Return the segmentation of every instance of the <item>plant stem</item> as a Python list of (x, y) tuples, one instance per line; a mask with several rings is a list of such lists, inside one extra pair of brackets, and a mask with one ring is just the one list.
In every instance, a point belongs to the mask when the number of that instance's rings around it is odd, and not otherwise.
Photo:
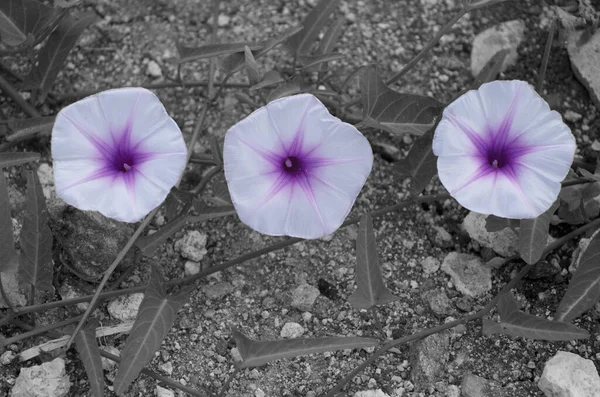
[[(0, 341), (0, 346), (6, 346), (19, 341), (25, 339), (46, 333), (53, 330), (64, 327), (77, 322), (83, 317), (81, 316), (77, 316), (57, 323), (49, 324), (44, 326), (38, 327), (31, 327), (29, 331), (22, 333), (10, 338), (5, 338)], [(10, 322), (22, 328), (23, 328), (20, 320), (14, 319)]]
[(548, 63), (553, 41), (557, 27), (558, 22), (555, 20), (553, 20), (550, 27), (545, 47), (542, 61), (538, 75), (538, 78), (536, 86), (536, 91), (541, 95), (542, 90), (547, 68)]
[(219, 174), (223, 169), (223, 167), (219, 165), (210, 169), (207, 173), (198, 184), (192, 191), (196, 196), (200, 194), (205, 188), (212, 178)]
[(16, 89), (7, 81), (0, 75), (0, 89), (5, 92), (6, 95), (12, 98), (15, 103), (20, 106), (23, 111), (31, 117), (41, 117), (41, 115), (30, 103), (26, 101)]

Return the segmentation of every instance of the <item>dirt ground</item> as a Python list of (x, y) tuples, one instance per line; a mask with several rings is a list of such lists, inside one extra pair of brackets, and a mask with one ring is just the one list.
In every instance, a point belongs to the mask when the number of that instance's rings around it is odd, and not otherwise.
[[(150, 366), (153, 370), (169, 376), (190, 386), (218, 392), (233, 369), (233, 327), (256, 339), (278, 339), (284, 323), (297, 322), (304, 328), (304, 337), (370, 335), (376, 331), (368, 313), (355, 310), (346, 301), (355, 288), (354, 278), (356, 226), (338, 230), (331, 238), (300, 243), (200, 281), (189, 303), (179, 312), (177, 322)], [(420, 266), (427, 256), (442, 261), (449, 251), (472, 253), (486, 258), (490, 253), (473, 243), (460, 226), (467, 211), (451, 200), (442, 203), (415, 205), (373, 221), (386, 285), (401, 299), (378, 310), (385, 333), (396, 338), (472, 313), (483, 307), (523, 264), (516, 262), (494, 272), (492, 293), (471, 301), (449, 285), (449, 277), (440, 271), (430, 275)], [(85, 1), (79, 9), (96, 11), (99, 21), (86, 31), (52, 91), (58, 95), (84, 90), (143, 84), (161, 80), (147, 75), (148, 62), (157, 62), (164, 77), (175, 77), (176, 39), (190, 45), (206, 44), (210, 36), (210, 2), (198, 0)], [(544, 396), (537, 386), (545, 362), (559, 350), (573, 351), (600, 366), (600, 313), (589, 312), (575, 323), (592, 334), (591, 339), (566, 343), (550, 343), (498, 336), (483, 336), (478, 321), (448, 334), (438, 354), (449, 356), (447, 365), (434, 382), (417, 382), (410, 376), (414, 359), (409, 346), (403, 346), (385, 355), (348, 385), (342, 395), (352, 395), (359, 390), (380, 389), (392, 396), (445, 396), (449, 385), (459, 385), (466, 374), (475, 374), (503, 386), (508, 397)], [(347, 55), (343, 60), (332, 62), (331, 67), (340, 69), (333, 77), (341, 81), (358, 65), (376, 62), (387, 77), (413, 57), (458, 7), (459, 0), (343, 1), (338, 13), (347, 19), (337, 51)], [(542, 27), (545, 16), (542, 1), (526, 0), (503, 3), (465, 16), (424, 61), (394, 86), (401, 91), (430, 95), (445, 101), (471, 83), (470, 52), (474, 35), (495, 23), (516, 19), (526, 22), (526, 39), (519, 48), (519, 61), (500, 77), (535, 82), (547, 33)], [(357, 350), (282, 360), (257, 369), (243, 371), (231, 384), (226, 396), (321, 396), (369, 355), (367, 350)], [(235, 0), (221, 3), (219, 42), (264, 40), (300, 22), (315, 0)], [(552, 50), (544, 93), (552, 97), (552, 107), (564, 114), (568, 109), (582, 116), (576, 122), (567, 121), (582, 149), (600, 137), (600, 117), (585, 90), (574, 77), (566, 51), (558, 40)], [(374, 169), (356, 203), (351, 216), (394, 203), (408, 196), (408, 183), (394, 174), (394, 158), (403, 157), (414, 138), (369, 131), (365, 134), (376, 150)], [(201, 265), (209, 267), (279, 240), (252, 231), (232, 217), (186, 227), (208, 235), (207, 253)], [(552, 277), (526, 281), (514, 292), (523, 311), (542, 316), (551, 315), (567, 285), (568, 277)], [(195, 150), (208, 154), (211, 136), (222, 138), (229, 127), (254, 109), (235, 98), (233, 89), (227, 89), (210, 116)], [(205, 93), (204, 88), (168, 88), (155, 91), (189, 139)], [(184, 234), (185, 229), (158, 250), (154, 257), (144, 260), (127, 282), (130, 286), (147, 280), (150, 264), (159, 265), (169, 279), (183, 276), (185, 261), (172, 246)], [(91, 396), (83, 368), (74, 353), (67, 354), (67, 368), (72, 384), (70, 396)], [(303, 311), (291, 307), (292, 291), (304, 282), (322, 291), (311, 310)], [(452, 302), (448, 315), (436, 315), (423, 298), (425, 291), (442, 290)], [(0, 396), (6, 396), (22, 364), (14, 363), (0, 368)], [(264, 69), (290, 67), (289, 56), (280, 48), (258, 62)], [(126, 396), (154, 396), (156, 381), (141, 375)], [(566, 269), (569, 265), (576, 240), (546, 258)], [(206, 79), (208, 62), (201, 61), (184, 67), (184, 76), (191, 79)], [(50, 162), (48, 137), (22, 145), (42, 153), (44, 162)], [(189, 169), (183, 185), (193, 186), (205, 169), (196, 166)], [(19, 72), (25, 63), (17, 57), (7, 57), (2, 62)], [(122, 349), (126, 336), (105, 339), (104, 344)], [(38, 108), (50, 116), (69, 101), (55, 105), (45, 104)], [(24, 117), (5, 100), (2, 104), (8, 116)], [(20, 351), (45, 339), (35, 338), (12, 347)], [(437, 180), (429, 186), (429, 193), (443, 192)], [(570, 231), (570, 227), (552, 228), (555, 237)], [(399, 152), (391, 156), (382, 146), (397, 148)], [(358, 98), (358, 83), (353, 83), (350, 93)], [(110, 323), (110, 318), (106, 312), (103, 321)], [(245, 82), (244, 75), (233, 81)]]

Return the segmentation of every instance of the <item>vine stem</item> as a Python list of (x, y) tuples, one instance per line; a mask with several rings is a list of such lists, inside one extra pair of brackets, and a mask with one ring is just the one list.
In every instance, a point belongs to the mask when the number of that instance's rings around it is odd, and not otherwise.
[[(382, 355), (392, 348), (402, 344), (418, 340), (461, 324), (465, 324), (471, 321), (483, 318), (487, 314), (495, 307), (501, 295), (516, 287), (532, 268), (534, 264), (527, 264), (521, 270), (510, 282), (506, 284), (494, 298), (483, 308), (477, 312), (468, 316), (418, 332), (414, 334), (397, 339), (384, 343), (382, 347), (373, 353), (370, 357), (360, 364), (350, 373), (345, 377), (332, 389), (327, 393), (325, 397), (332, 397), (341, 391), (343, 387), (368, 366), (373, 363)], [(555, 249), (561, 246), (573, 238), (584, 233), (589, 230), (600, 227), (600, 217), (558, 239), (545, 247), (541, 257), (543, 258)], [(516, 255), (507, 259), (506, 262), (512, 259), (517, 259)]]
[(558, 22), (554, 19), (551, 24), (546, 42), (542, 61), (538, 75), (538, 78), (536, 86), (536, 91), (541, 94), (544, 82), (547, 69), (548, 63), (553, 41), (556, 31)]
[(7, 81), (0, 75), (0, 89), (5, 92), (6, 95), (12, 98), (15, 103), (20, 106), (23, 111), (31, 117), (41, 117), (41, 115), (30, 103), (26, 101), (16, 89)]

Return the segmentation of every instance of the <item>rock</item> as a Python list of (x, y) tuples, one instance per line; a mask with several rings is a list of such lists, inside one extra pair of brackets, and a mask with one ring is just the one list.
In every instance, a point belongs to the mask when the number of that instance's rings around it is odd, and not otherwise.
[(158, 64), (158, 63), (153, 60), (150, 60), (147, 65), (146, 72), (147, 75), (154, 78), (158, 78), (162, 77), (162, 72), (161, 68)]
[(217, 19), (217, 22), (219, 27), (223, 27), (229, 25), (231, 19), (229, 16), (222, 14), (220, 14)]
[(445, 395), (445, 397), (461, 397), (461, 388), (455, 385), (449, 385), (446, 390)]
[(494, 382), (488, 380), (473, 374), (468, 374), (463, 377), (461, 385), (462, 393), (462, 397), (509, 397), (510, 395), (507, 390), (504, 389)]
[(16, 354), (10, 350), (8, 350), (1, 355), (0, 356), (0, 364), (4, 365), (8, 365), (13, 361), (16, 356)]
[(473, 240), (477, 241), (481, 245), (490, 248), (500, 255), (505, 257), (513, 255), (516, 253), (516, 247), (518, 247), (518, 235), (510, 228), (506, 228), (500, 231), (494, 232), (488, 232), (485, 227), (487, 215), (479, 214), (480, 213), (470, 212), (464, 220), (462, 225), (465, 230)]
[(158, 397), (175, 397), (175, 396), (174, 392), (170, 390), (157, 385), (155, 389), (155, 396)]
[(585, 359), (576, 354), (560, 351), (546, 363), (538, 385), (547, 397), (597, 397), (600, 392), (600, 378), (594, 364), (591, 360)]
[(197, 262), (191, 261), (186, 261), (185, 265), (184, 266), (184, 273), (186, 277), (194, 275), (199, 273), (201, 269), (201, 264)]
[(244, 361), (237, 347), (230, 349), (230, 354), (232, 358), (236, 363)]
[(293, 322), (289, 322), (285, 324), (284, 325), (279, 335), (283, 338), (297, 338), (303, 335), (304, 333), (304, 329), (300, 324)]
[(138, 312), (139, 307), (144, 297), (144, 293), (135, 293), (130, 295), (121, 296), (110, 302), (107, 309), (109, 313), (112, 317), (121, 321), (130, 321), (135, 320)]
[[(91, 293), (93, 294), (93, 291), (87, 291), (81, 285), (73, 284), (72, 285), (70, 281), (66, 280), (59, 286), (59, 294), (63, 300), (73, 299), (88, 295)], [(75, 305), (76, 309), (81, 312), (85, 312), (89, 306), (89, 302), (83, 302)]]
[(600, 109), (600, 75), (598, 72), (598, 66), (600, 63), (600, 29), (581, 46), (580, 40), (582, 36), (582, 31), (572, 31), (568, 32), (567, 44), (567, 48), (573, 71), (578, 80), (585, 86), (588, 91), (590, 96), (598, 109)]
[(417, 388), (425, 388), (440, 379), (446, 369), (449, 357), (450, 337), (450, 332), (441, 332), (429, 336), (413, 344), (410, 349), (411, 373), (411, 379)]
[(569, 109), (564, 114), (564, 119), (568, 121), (575, 122), (576, 122), (582, 119), (583, 116), (580, 114)]
[[(17, 272), (14, 271), (10, 272), (2, 273), (1, 281), (5, 292), (7, 295), (11, 303), (15, 306), (27, 306), (28, 300), (26, 291), (22, 290), (19, 285), (17, 277)], [(2, 296), (0, 294), (0, 308), (8, 308)]]
[(187, 231), (186, 235), (175, 243), (174, 248), (181, 253), (181, 256), (185, 258), (196, 262), (200, 262), (207, 253), (206, 247), (207, 235), (199, 232), (198, 230)]
[(438, 271), (440, 267), (440, 261), (437, 259), (433, 257), (429, 256), (429, 257), (425, 258), (421, 263), (423, 270), (426, 274), (432, 274)]
[(389, 162), (394, 162), (400, 160), (402, 154), (399, 148), (391, 144), (386, 143), (378, 141), (379, 142), (374, 142), (373, 147), (373, 152), (380, 155), (383, 159)]
[[(111, 371), (117, 367), (117, 363), (114, 361), (104, 357), (101, 357), (101, 360), (103, 369), (110, 372)], [(99, 348), (105, 351), (118, 357), (120, 357), (120, 352), (116, 347), (108, 345), (104, 345)]]
[(315, 301), (320, 294), (319, 289), (307, 284), (302, 284), (295, 289), (292, 293), (292, 301), (291, 306), (298, 309), (302, 311), (310, 311), (313, 306)]
[(53, 168), (49, 164), (45, 163), (40, 163), (37, 172), (40, 183), (43, 193), (47, 200), (56, 199), (57, 195), (56, 194), (54, 185)]
[[(110, 219), (97, 212), (89, 211), (82, 211), (56, 200), (49, 204), (49, 223), (53, 233), (56, 237), (66, 264), (76, 274), (87, 281), (94, 281), (100, 278), (112, 263), (126, 244), (133, 233), (133, 229), (128, 224)], [(134, 250), (130, 250), (119, 266), (124, 269), (131, 264)]]
[(435, 233), (434, 241), (433, 241), (435, 245), (441, 248), (447, 248), (452, 247), (453, 243), (452, 242), (452, 237), (450, 233), (442, 227), (440, 226), (433, 226)]
[(574, 273), (578, 267), (582, 256), (588, 247), (590, 242), (600, 231), (598, 230), (592, 234), (589, 238), (584, 238), (586, 237), (581, 238), (578, 244), (578, 247), (573, 251), (571, 259), (571, 263), (568, 269), (570, 273)]
[(166, 362), (166, 363), (159, 365), (159, 370), (166, 374), (166, 375), (171, 376), (173, 372), (173, 365), (171, 361)]
[(435, 289), (424, 292), (422, 295), (423, 300), (427, 302), (432, 311), (437, 315), (443, 317), (454, 313), (454, 308), (452, 304), (445, 291), (438, 289)]
[(48, 362), (27, 368), (21, 368), (20, 372), (11, 391), (10, 397), (64, 397), (68, 394), (71, 384), (65, 370), (65, 361), (60, 357)]
[(507, 67), (515, 64), (518, 56), (517, 49), (524, 37), (525, 29), (525, 22), (518, 20), (513, 20), (498, 24), (479, 33), (474, 40), (471, 55), (471, 70), (473, 77), (477, 76), (482, 69), (493, 56), (500, 51), (506, 49), (510, 51), (502, 66), (501, 72), (505, 70)]
[(472, 255), (451, 252), (445, 258), (441, 268), (446, 274), (450, 275), (453, 282), (457, 290), (466, 295), (474, 297), (480, 296), (491, 290), (492, 284), (491, 275), (491, 270), (484, 266), (480, 258)]
[(380, 389), (375, 389), (377, 390), (373, 390), (359, 391), (354, 394), (354, 397), (390, 397), (389, 395), (385, 393)]
[(216, 284), (204, 286), (202, 289), (203, 291), (209, 299), (218, 299), (234, 291), (234, 287), (228, 282), (221, 282)]

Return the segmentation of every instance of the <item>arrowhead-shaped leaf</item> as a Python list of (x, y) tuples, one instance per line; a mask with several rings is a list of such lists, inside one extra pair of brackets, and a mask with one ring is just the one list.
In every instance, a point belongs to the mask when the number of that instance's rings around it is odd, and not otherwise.
[(271, 102), (277, 99), (288, 96), (300, 93), (301, 89), (300, 83), (295, 81), (292, 81), (285, 83), (272, 90), (267, 99), (267, 102)]
[(321, 0), (308, 14), (302, 22), (303, 30), (292, 36), (287, 41), (287, 46), (291, 49), (294, 54), (306, 54), (310, 52), (311, 47), (316, 40), (319, 34), (329, 21), (329, 17), (338, 6), (340, 0)]
[(2, 168), (24, 164), (35, 161), (39, 160), (40, 156), (38, 153), (18, 152), (0, 152), (0, 169)]
[(384, 283), (377, 257), (376, 245), (371, 217), (366, 213), (360, 220), (356, 246), (357, 264), (355, 272), (357, 288), (349, 299), (352, 306), (358, 309), (367, 309), (375, 305), (385, 304), (400, 299), (388, 290)]
[(520, 223), (520, 220), (511, 219), (505, 218), (501, 218), (494, 215), (487, 215), (486, 220), (485, 228), (486, 226), (486, 231), (490, 233), (500, 231), (508, 227), (515, 228), (519, 227)]
[(52, 247), (53, 237), (50, 229), (48, 225), (48, 215), (44, 195), (36, 172), (31, 170), (27, 172), (27, 198), (22, 230), (21, 229), (20, 240), (21, 249), (19, 274), (21, 283), (29, 284), (39, 290), (47, 291), (51, 289), (53, 272), (52, 261)]
[(11, 272), (17, 269), (19, 260), (17, 252), (14, 247), (14, 240), (9, 198), (6, 179), (2, 170), (0, 168), (0, 272)]
[(183, 228), (188, 220), (188, 216), (187, 211), (181, 214), (166, 224), (162, 226), (159, 230), (152, 234), (140, 237), (136, 240), (135, 244), (141, 251), (144, 256), (152, 256), (157, 247), (164, 242), (170, 237)]
[(556, 315), (557, 320), (568, 322), (576, 318), (596, 304), (600, 299), (600, 233), (596, 232), (589, 244), (587, 249), (582, 255), (577, 269), (557, 310)]
[(256, 85), (260, 80), (260, 74), (258, 65), (252, 53), (252, 52), (247, 45), (244, 49), (245, 61), (245, 65), (246, 71), (250, 85)]
[(518, 311), (516, 304), (510, 294), (504, 294), (499, 301), (500, 323), (496, 323), (490, 320), (485, 319), (483, 323), (483, 333), (486, 335), (500, 333), (511, 336), (523, 337), (528, 339), (554, 341), (567, 341), (577, 339), (584, 339), (590, 337), (588, 332), (573, 325), (557, 321), (553, 321)]
[(163, 279), (158, 269), (153, 266), (150, 282), (145, 292), (144, 298), (140, 305), (137, 317), (121, 355), (122, 359), (114, 383), (115, 394), (122, 395), (143, 369), (151, 360), (174, 323), (177, 312), (189, 298), (193, 286), (183, 290), (173, 296), (168, 296), (164, 290)]
[(96, 321), (92, 321), (78, 333), (75, 338), (75, 344), (86, 371), (92, 392), (95, 397), (102, 397), (104, 394), (104, 376), (100, 352), (96, 339)]
[(522, 259), (526, 262), (530, 264), (536, 263), (540, 259), (548, 240), (548, 232), (551, 219), (559, 204), (557, 200), (548, 210), (534, 219), (524, 219), (520, 221), (519, 244), (518, 251)]
[(315, 55), (307, 55), (299, 57), (299, 62), (303, 65), (302, 70), (306, 70), (318, 65), (335, 60), (341, 59), (345, 57), (345, 55), (340, 53), (327, 53), (329, 54)]
[(343, 26), (346, 21), (345, 17), (341, 16), (336, 19), (334, 23), (329, 26), (324, 35), (319, 45), (317, 53), (321, 55), (331, 53), (335, 47), (341, 35)]
[(32, 46), (42, 40), (54, 27), (58, 20), (65, 15), (59, 11), (47, 6), (36, 0), (2, 0), (0, 3), (0, 41), (10, 46), (17, 46), (25, 43), (29, 37), (33, 37)]
[(224, 205), (210, 206), (205, 203), (203, 199), (194, 199), (193, 204), (194, 208), (199, 215), (193, 217), (193, 221), (198, 221), (212, 219), (225, 216), (232, 215), (236, 213), (233, 205), (229, 204)]
[(233, 335), (239, 352), (243, 360), (238, 365), (240, 369), (260, 366), (276, 360), (329, 351), (369, 347), (378, 345), (379, 341), (377, 339), (358, 337), (333, 337), (302, 339), (259, 341), (252, 340), (237, 330), (233, 330)]
[(49, 116), (47, 117), (36, 117), (28, 119), (18, 120), (9, 120), (8, 125), (12, 131), (12, 134), (6, 137), (7, 141), (12, 142), (24, 140), (43, 131), (47, 131), (50, 132), (54, 124), (55, 116)]
[(269, 70), (271, 71), (266, 72), (261, 81), (251, 87), (250, 86), (250, 91), (266, 87), (273, 85), (278, 84), (284, 81), (284, 80), (278, 72), (274, 70)]
[(444, 105), (433, 98), (412, 94), (399, 93), (387, 87), (381, 79), (376, 65), (369, 65), (364, 72), (361, 81), (361, 86), (364, 124), (371, 127), (382, 129), (394, 134), (406, 133), (421, 135), (433, 127), (436, 119), (442, 112)]
[(47, 41), (38, 53), (36, 64), (29, 75), (25, 80), (25, 88), (32, 88), (41, 90), (37, 100), (42, 101), (50, 90), (69, 53), (76, 43), (81, 34), (88, 26), (94, 22), (96, 18), (95, 14), (90, 12), (85, 14), (77, 20), (70, 16), (61, 20), (57, 27), (50, 35)]
[(198, 47), (189, 47), (178, 43), (177, 48), (179, 55), (179, 64), (195, 60), (211, 58), (241, 52), (243, 57), (245, 47), (247, 47), (251, 50), (257, 50), (262, 48), (263, 44), (259, 43), (243, 42), (237, 43), (211, 44)]
[(429, 183), (437, 171), (437, 157), (433, 154), (432, 145), (434, 130), (433, 128), (415, 141), (406, 157), (397, 162), (396, 168), (402, 176), (411, 177), (411, 192), (414, 196), (420, 194)]

